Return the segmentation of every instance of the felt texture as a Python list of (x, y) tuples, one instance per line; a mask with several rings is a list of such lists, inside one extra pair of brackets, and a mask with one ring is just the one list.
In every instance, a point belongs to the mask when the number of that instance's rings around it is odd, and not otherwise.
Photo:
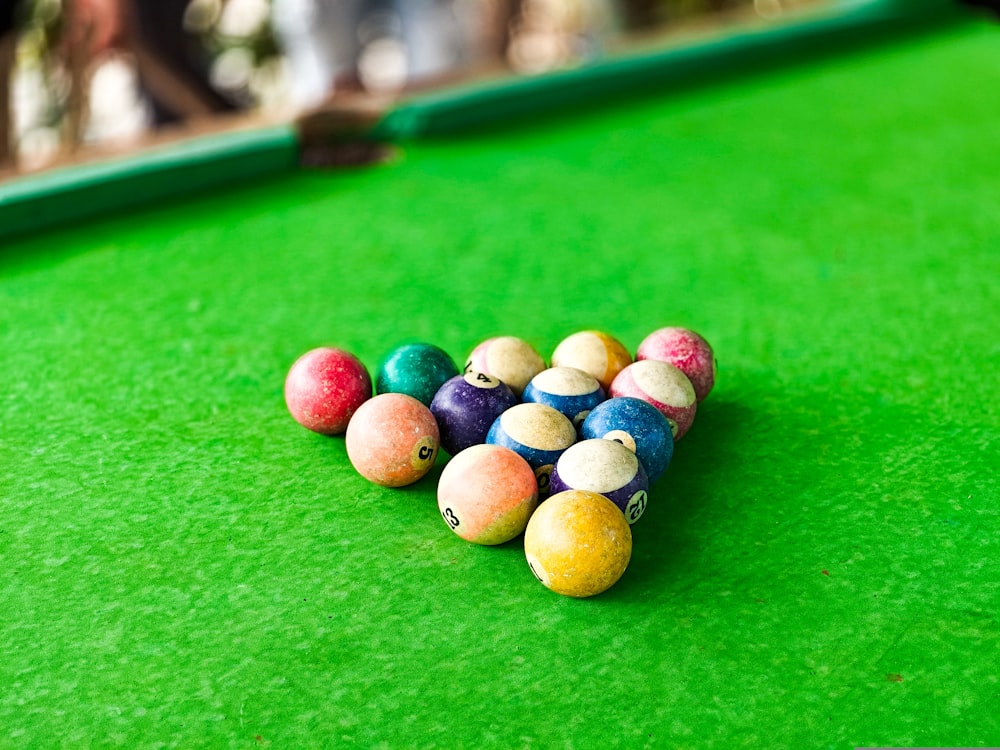
[[(996, 149), (997, 27), (974, 25), (752, 77), (525, 127), (406, 145), (391, 163), (357, 171), (307, 172), (8, 242), (0, 253), (0, 602), (0, 745), (4, 747), (767, 748), (1000, 744), (999, 494), (996, 480), (1000, 150)], [(492, 549), (468, 544), (447, 529), (434, 500), (440, 465), (418, 484), (398, 491), (374, 486), (352, 471), (341, 439), (316, 436), (294, 423), (282, 403), (283, 378), (297, 355), (323, 343), (349, 348), (371, 367), (402, 341), (426, 340), (462, 361), (477, 343), (495, 334), (523, 336), (545, 354), (576, 329), (603, 328), (631, 347), (663, 325), (686, 325), (716, 347), (720, 376), (635, 527), (632, 563), (616, 587), (590, 600), (571, 600), (546, 591), (529, 572), (519, 539)]]

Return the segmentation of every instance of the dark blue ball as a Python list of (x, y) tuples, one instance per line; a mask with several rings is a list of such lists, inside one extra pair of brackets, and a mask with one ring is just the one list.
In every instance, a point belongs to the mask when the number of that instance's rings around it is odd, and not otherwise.
[(602, 438), (621, 442), (635, 453), (645, 469), (651, 483), (656, 481), (668, 468), (673, 454), (674, 442), (669, 422), (663, 414), (652, 405), (640, 399), (631, 397), (615, 397), (607, 400), (593, 408), (582, 424), (581, 435), (584, 439)]
[(572, 422), (578, 428), (591, 409), (606, 399), (606, 393), (597, 380), (587, 372), (571, 367), (554, 367), (543, 371), (534, 377), (525, 388), (522, 397), (523, 401), (547, 405), (566, 415)]
[(541, 497), (548, 496), (549, 480), (553, 467), (562, 453), (577, 441), (577, 430), (566, 416), (549, 406), (533, 403), (521, 403), (507, 410), (495, 420), (487, 435), (486, 442), (509, 448), (523, 457), (534, 470)]
[(451, 378), (444, 383), (431, 400), (430, 409), (438, 423), (442, 448), (452, 456), (473, 445), (484, 443), (491, 426), (502, 413), (519, 402), (508, 386), (495, 377), (477, 372), (469, 372)]

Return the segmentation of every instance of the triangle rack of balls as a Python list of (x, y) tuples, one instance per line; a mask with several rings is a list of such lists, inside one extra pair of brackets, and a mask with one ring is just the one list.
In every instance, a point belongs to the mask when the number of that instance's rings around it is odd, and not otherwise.
[(442, 519), (450, 530), (469, 543), (499, 545), (524, 533), (525, 560), (536, 578), (552, 591), (571, 597), (589, 597), (607, 590), (625, 574), (632, 552), (632, 528), (647, 508), (651, 486), (668, 469), (676, 444), (691, 428), (698, 405), (714, 387), (717, 366), (710, 343), (691, 329), (672, 326), (655, 330), (643, 339), (634, 356), (619, 340), (602, 331), (579, 331), (560, 341), (547, 362), (530, 343), (513, 335), (488, 338), (472, 350), (462, 371), (443, 349), (428, 343), (411, 343), (396, 348), (379, 363), (374, 383), (363, 362), (345, 349), (324, 346), (305, 353), (289, 368), (284, 390), (287, 407), (298, 424), (324, 435), (344, 434), (349, 461), (362, 477), (385, 487), (404, 487), (426, 476), (443, 450), (448, 459), (438, 480), (437, 497)]

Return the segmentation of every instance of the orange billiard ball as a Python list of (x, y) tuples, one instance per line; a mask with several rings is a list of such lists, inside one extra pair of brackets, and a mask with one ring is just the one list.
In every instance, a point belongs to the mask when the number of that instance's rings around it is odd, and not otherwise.
[(524, 458), (509, 448), (492, 444), (477, 444), (457, 453), (445, 467), (439, 480), (437, 497), (440, 512), (444, 520), (454, 533), (467, 541), (483, 545), (496, 545), (510, 540), (522, 533), (537, 505), (538, 497), (537, 483), (534, 471)]
[(435, 462), (439, 446), (439, 431), (436, 421), (427, 406), (409, 395), (396, 393), (379, 394), (362, 404), (355, 413), (347, 428), (345, 439), (348, 457), (354, 467), (362, 476), (379, 485), (390, 487), (400, 487), (414, 483), (427, 474)]
[(580, 331), (565, 338), (556, 347), (551, 358), (553, 367), (574, 367), (590, 374), (597, 380), (606, 392), (617, 374), (633, 361), (631, 354), (621, 342), (609, 334), (601, 331)]

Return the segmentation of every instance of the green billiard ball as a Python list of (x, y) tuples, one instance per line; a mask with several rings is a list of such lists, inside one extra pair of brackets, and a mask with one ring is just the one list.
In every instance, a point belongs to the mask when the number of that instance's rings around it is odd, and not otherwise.
[(386, 356), (377, 370), (376, 379), (376, 390), (377, 394), (390, 393), (402, 393), (413, 397), (428, 407), (438, 389), (451, 378), (459, 374), (459, 370), (453, 359), (439, 347), (425, 343), (412, 343), (399, 346)]

